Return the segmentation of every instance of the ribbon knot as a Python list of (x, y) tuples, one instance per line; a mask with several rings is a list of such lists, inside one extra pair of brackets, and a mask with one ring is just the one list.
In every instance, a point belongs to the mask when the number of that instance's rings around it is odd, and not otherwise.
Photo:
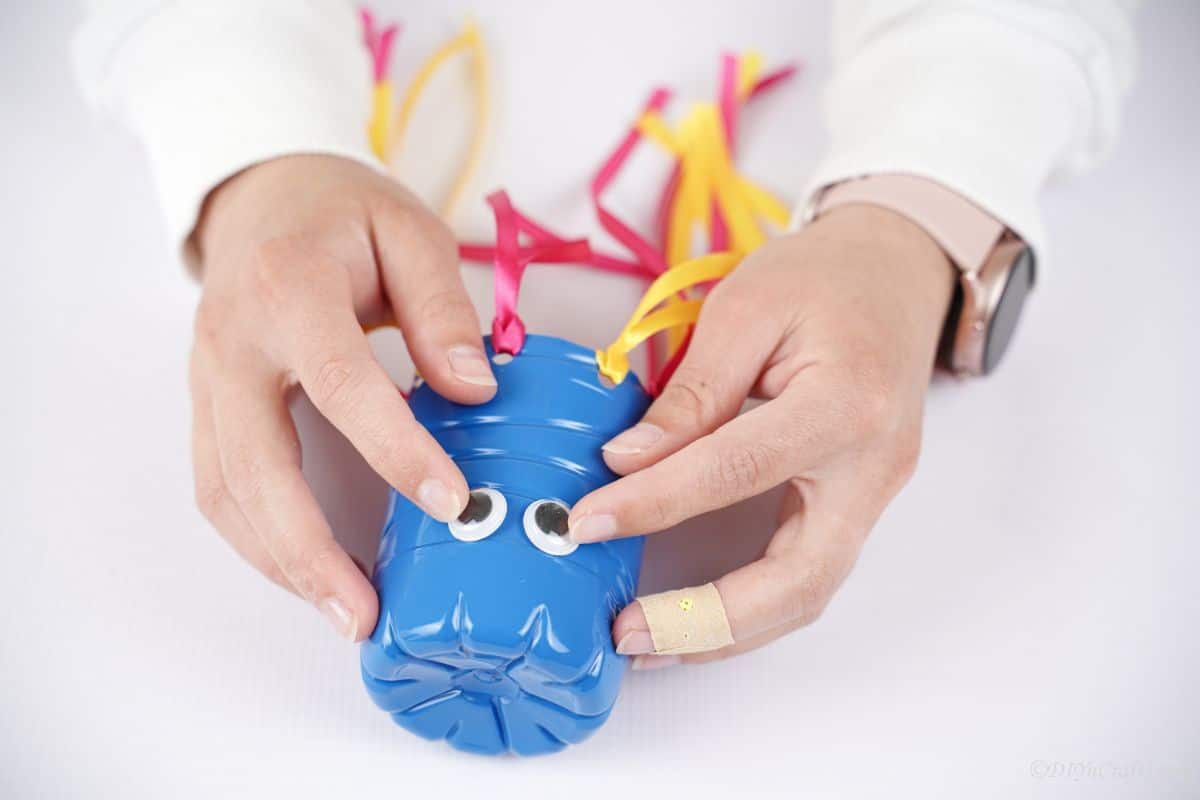
[(510, 314), (506, 319), (502, 319), (498, 316), (492, 320), (492, 341), (493, 349), (498, 353), (504, 353), (515, 356), (523, 346), (526, 335), (526, 329), (522, 320), (514, 314)]

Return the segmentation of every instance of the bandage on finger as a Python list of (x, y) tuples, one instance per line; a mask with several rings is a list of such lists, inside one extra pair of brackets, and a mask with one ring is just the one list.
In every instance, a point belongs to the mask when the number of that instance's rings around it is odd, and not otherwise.
[(712, 582), (700, 586), (665, 592), (638, 598), (644, 614), (656, 654), (684, 654), (710, 651), (731, 645), (734, 641), (721, 595)]

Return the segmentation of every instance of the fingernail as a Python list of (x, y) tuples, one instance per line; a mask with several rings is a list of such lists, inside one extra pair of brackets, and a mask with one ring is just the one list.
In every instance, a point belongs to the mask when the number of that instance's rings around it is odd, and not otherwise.
[(623, 655), (649, 654), (653, 652), (654, 647), (652, 638), (648, 631), (634, 630), (625, 634), (618, 643), (616, 647), (616, 653)]
[(662, 438), (664, 431), (656, 425), (650, 423), (642, 422), (626, 430), (603, 445), (602, 449), (607, 452), (618, 455), (633, 454), (639, 453), (651, 446)]
[(640, 655), (634, 658), (631, 669), (636, 670), (653, 670), (677, 665), (681, 663), (681, 656), (675, 655)]
[(460, 380), (470, 384), (484, 386), (497, 386), (496, 380), (491, 370), (486, 357), (482, 350), (469, 346), (458, 346), (449, 350), (448, 358), (452, 373)]
[(610, 514), (590, 514), (585, 516), (575, 525), (569, 527), (569, 538), (574, 541), (584, 543), (596, 541), (610, 537), (617, 532), (616, 518)]
[(456, 518), (462, 511), (465, 506), (465, 501), (461, 501), (446, 485), (436, 478), (427, 478), (417, 488), (417, 500), (429, 515), (442, 522), (448, 522)]
[(354, 641), (356, 632), (356, 626), (353, 614), (344, 606), (340, 600), (334, 597), (329, 597), (319, 603), (319, 609), (340, 636), (350, 641)]

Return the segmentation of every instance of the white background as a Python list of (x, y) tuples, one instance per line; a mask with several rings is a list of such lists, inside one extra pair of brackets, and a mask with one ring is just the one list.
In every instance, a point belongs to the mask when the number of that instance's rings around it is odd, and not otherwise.
[[(185, 369), (196, 289), (173, 262), (136, 142), (85, 111), (73, 89), (64, 49), (78, 12), (52, 3), (6, 4), (0, 37), (0, 84), (3, 88), (0, 331), (0, 797), (206, 797), (221, 796), (536, 797), (645, 796), (679, 787), (731, 796), (1182, 797), (1200, 795), (1200, 596), (1195, 575), (1200, 553), (1200, 408), (1197, 238), (1200, 123), (1200, 5), (1161, 3), (1143, 11), (1141, 73), (1118, 152), (1095, 174), (1046, 195), (1051, 245), (1038, 288), (1007, 364), (986, 383), (937, 382), (931, 394), (922, 468), (882, 520), (849, 582), (816, 626), (733, 662), (632, 676), (608, 725), (583, 746), (541, 760), (480, 759), (411, 737), (373, 707), (359, 684), (356, 649), (334, 638), (318, 615), (241, 565), (192, 507)], [(827, 73), (827, 11), (821, 5), (740, 3), (741, 11), (685, 3), (475, 5), (494, 54), (499, 101), (488, 165), (458, 230), (486, 236), (481, 190), (503, 184), (529, 213), (573, 234), (593, 232), (583, 182), (655, 80), (673, 83), (684, 98), (709, 97), (721, 47), (759, 46), (773, 62), (800, 55), (810, 64), (804, 77), (747, 116), (747, 172), (792, 198), (821, 151), (817, 90)], [(547, 267), (530, 273), (523, 305), (530, 328), (600, 345), (616, 331), (638, 292), (624, 280)], [(652, 540), (643, 589), (706, 579), (759, 547), (773, 508), (757, 501)], [(300, 408), (308, 470), (335, 526), (357, 554), (371, 556), (384, 487), (308, 409)], [(401, 76), (456, 27), (464, 5), (413, 12), (398, 51)], [(1058, 762), (1091, 762), (1094, 774), (1077, 781), (1040, 777)], [(379, 344), (398, 380), (411, 371), (396, 341)], [(623, 184), (624, 208), (635, 216), (650, 206), (633, 183)], [(467, 266), (474, 293), (486, 312), (488, 272)], [(455, 111), (436, 100), (418, 127)], [(654, 157), (640, 163), (654, 187)]]

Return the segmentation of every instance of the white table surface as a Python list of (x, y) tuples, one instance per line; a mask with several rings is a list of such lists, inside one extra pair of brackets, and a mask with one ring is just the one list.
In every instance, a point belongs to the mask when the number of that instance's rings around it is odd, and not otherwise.
[[(650, 796), (686, 786), (691, 794), (863, 797), (1194, 797), (1200, 794), (1200, 595), (1195, 574), (1200, 547), (1198, 248), (1200, 156), (1200, 6), (1167, 2), (1144, 10), (1142, 78), (1129, 104), (1124, 138), (1110, 162), (1090, 177), (1047, 194), (1050, 256), (1009, 360), (991, 381), (936, 384), (930, 398), (921, 470), (882, 519), (852, 577), (816, 626), (730, 663), (633, 675), (609, 723), (587, 744), (541, 760), (480, 759), (411, 737), (373, 707), (359, 684), (356, 649), (334, 638), (316, 614), (239, 563), (192, 506), (185, 369), (196, 290), (172, 262), (138, 145), (110, 124), (91, 119), (75, 95), (62, 49), (78, 11), (48, 3), (11, 5), (1, 26), (3, 290), (0, 294), (0, 474), (5, 502), (0, 524), (0, 797), (535, 797)], [(654, 81), (669, 80), (691, 98), (707, 96), (722, 45), (758, 45), (775, 61), (798, 53), (811, 64), (805, 76), (750, 118), (745, 170), (793, 197), (821, 150), (817, 87), (827, 74), (824, 7), (757, 3), (728, 23), (714, 7), (686, 20), (685, 3), (605, 5), (640, 22), (616, 52), (603, 33), (554, 42), (546, 32), (591, 29), (603, 11), (578, 4), (476, 4), (495, 54), (499, 112), (483, 186), (506, 185), (523, 208), (569, 232), (594, 232), (582, 182)], [(600, 345), (616, 330), (638, 292), (624, 280), (546, 267), (531, 272), (523, 304), (530, 328)], [(385, 493), (382, 484), (308, 408), (299, 407), (308, 471), (338, 532), (355, 552), (370, 559)], [(651, 540), (643, 588), (707, 579), (753, 554), (762, 537), (730, 538), (725, 528), (766, 530), (773, 508), (759, 500)], [(398, 64), (405, 71), (456, 25), (462, 2), (411, 13)], [(378, 348), (399, 380), (411, 372), (398, 341), (384, 337)], [(479, 202), (457, 220), (459, 231), (487, 234), (487, 218)], [(489, 273), (468, 266), (472, 289), (486, 315)], [(649, 205), (623, 184), (624, 209), (636, 215)], [(1078, 780), (1052, 776), (1070, 762), (1091, 765)], [(426, 119), (454, 111), (441, 94)], [(557, 112), (537, 102), (538, 88), (556, 97)]]

